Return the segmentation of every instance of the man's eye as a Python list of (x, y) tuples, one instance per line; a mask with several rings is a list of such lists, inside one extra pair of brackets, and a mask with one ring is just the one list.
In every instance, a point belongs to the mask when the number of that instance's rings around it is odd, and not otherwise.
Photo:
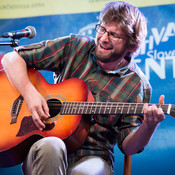
[(102, 32), (105, 32), (105, 29), (104, 28), (100, 28), (101, 33)]
[(118, 35), (112, 32), (109, 34), (114, 38), (120, 38)]

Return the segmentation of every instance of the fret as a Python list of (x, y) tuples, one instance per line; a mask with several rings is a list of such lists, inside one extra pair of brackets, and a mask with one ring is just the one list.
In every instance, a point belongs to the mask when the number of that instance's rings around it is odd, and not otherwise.
[(128, 114), (128, 108), (129, 110), (128, 103), (123, 103), (122, 110), (122, 114)]
[(115, 110), (115, 112), (113, 113), (117, 114), (118, 104), (117, 102)]
[(91, 101), (90, 105), (90, 109), (88, 113), (88, 114), (92, 114), (93, 107), (93, 103)]
[(130, 102), (127, 112), (128, 115), (130, 111), (130, 109), (131, 104)]
[(119, 102), (117, 106), (118, 106), (116, 109), (116, 114), (121, 114), (122, 110), (122, 104), (120, 103)]
[(81, 108), (81, 103), (76, 102), (75, 104), (76, 106), (74, 110), (75, 114), (79, 114), (79, 112)]
[(110, 105), (112, 104), (110, 103), (108, 103), (107, 112), (108, 110), (107, 114), (110, 114), (111, 109)]
[(66, 114), (68, 109), (68, 106), (65, 102), (64, 104), (64, 114)]
[(106, 114), (106, 111), (107, 103), (105, 103), (106, 105), (102, 108), (104, 109), (103, 114)]
[[(164, 113), (169, 114), (167, 113), (171, 111), (171, 105), (171, 104), (167, 105), (161, 105), (161, 107)], [(170, 110), (170, 111), (169, 111), (169, 110)]]
[(155, 106), (157, 106), (157, 108), (162, 108), (162, 109), (165, 114), (170, 114), (172, 106), (171, 104), (165, 105), (160, 104)]
[(67, 110), (67, 114), (70, 114), (71, 112), (72, 107), (70, 106), (72, 106), (72, 102), (71, 101), (68, 105), (67, 103), (68, 109)]
[(135, 108), (134, 114), (138, 113), (137, 112), (138, 103), (136, 103)]
[(89, 107), (89, 103), (88, 103), (84, 106), (86, 106), (85, 114), (89, 113), (88, 112)]
[(64, 114), (66, 112), (64, 112), (66, 105), (65, 106), (63, 101), (63, 105), (61, 107), (60, 114)]
[(157, 108), (161, 108), (162, 107), (161, 104), (157, 104), (156, 106)]
[(72, 114), (76, 114), (77, 112), (77, 102), (73, 102)]
[(77, 102), (76, 109), (76, 114), (81, 114), (80, 111), (81, 113), (82, 103), (83, 102), (79, 102), (78, 104)]
[(82, 104), (81, 110), (81, 114), (84, 114), (86, 103), (84, 101)]
[(97, 102), (96, 101), (95, 108), (95, 112), (96, 110), (95, 114), (98, 114), (99, 112), (99, 104), (101, 103)]
[(91, 114), (95, 114), (96, 112), (96, 107), (95, 103), (93, 104), (92, 105), (91, 110)]
[(109, 114), (111, 114), (111, 110), (112, 110), (113, 103), (110, 103), (110, 108), (109, 106), (110, 110), (109, 108)]
[(80, 114), (81, 104), (82, 103), (78, 102), (80, 103), (76, 102), (76, 107), (75, 114)]
[(96, 113), (101, 114), (102, 105), (103, 103), (98, 102), (98, 109), (97, 107), (98, 111), (98, 112)]
[(84, 114), (85, 109), (86, 105), (86, 103), (84, 102), (82, 102), (81, 113), (82, 114)]
[(137, 107), (137, 111), (136, 114), (143, 114), (143, 108), (144, 110), (143, 106), (144, 108), (143, 104), (138, 103)]
[(64, 114), (67, 114), (68, 108), (69, 110), (69, 106), (65, 101), (65, 109)]
[(111, 109), (110, 114), (116, 114), (115, 111), (116, 111), (116, 107), (117, 103), (113, 102), (111, 106)]
[(144, 114), (144, 104), (142, 104), (142, 109), (141, 114)]
[(111, 114), (111, 112), (113, 104), (112, 102), (107, 102), (106, 110), (106, 114)]
[(71, 104), (71, 109), (70, 113), (73, 114), (74, 106), (74, 102), (70, 102)]
[(167, 110), (167, 114), (170, 114), (171, 106), (171, 104), (169, 104)]
[(124, 105), (123, 102), (121, 106), (121, 110), (120, 114), (123, 114), (123, 109)]
[(105, 114), (105, 110), (104, 103), (106, 107), (106, 103), (102, 102), (99, 104), (101, 104), (100, 108), (100, 112), (99, 110), (100, 114)]
[(76, 106), (77, 110), (77, 114), (81, 114), (82, 105), (81, 101), (77, 107)]
[(129, 109), (128, 114), (135, 114), (136, 110), (135, 112), (136, 106), (136, 104), (130, 103), (130, 105)]
[(162, 105), (162, 110), (167, 114), (168, 114), (170, 109), (172, 105), (170, 104), (166, 105)]

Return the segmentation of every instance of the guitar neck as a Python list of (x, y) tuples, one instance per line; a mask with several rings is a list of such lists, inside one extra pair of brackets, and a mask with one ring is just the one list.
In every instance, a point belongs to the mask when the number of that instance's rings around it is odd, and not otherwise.
[[(130, 114), (135, 114), (139, 115), (144, 114), (144, 104), (142, 103), (126, 103), (108, 102), (63, 102), (61, 109), (60, 114), (65, 115), (78, 114), (76, 115), (89, 114)], [(161, 107), (165, 114), (170, 114), (172, 109), (172, 105), (173, 106), (175, 105), (167, 104), (169, 105), (165, 104), (162, 105), (158, 104), (156, 105), (158, 108)]]

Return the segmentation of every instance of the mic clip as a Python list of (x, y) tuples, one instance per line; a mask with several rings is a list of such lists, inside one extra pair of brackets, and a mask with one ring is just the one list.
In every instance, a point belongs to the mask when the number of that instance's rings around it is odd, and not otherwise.
[(15, 47), (19, 46), (19, 39), (13, 39), (10, 41), (0, 41), (0, 46), (8, 46)]

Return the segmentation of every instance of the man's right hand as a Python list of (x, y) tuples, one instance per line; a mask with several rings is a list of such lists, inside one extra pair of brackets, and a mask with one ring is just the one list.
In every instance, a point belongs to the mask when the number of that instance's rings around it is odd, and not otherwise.
[(49, 116), (49, 109), (46, 101), (36, 89), (32, 87), (29, 87), (25, 95), (23, 96), (25, 101), (32, 116), (34, 122), (39, 129), (39, 130), (43, 130), (45, 127), (44, 121), (48, 118), (49, 118), (50, 114)]

